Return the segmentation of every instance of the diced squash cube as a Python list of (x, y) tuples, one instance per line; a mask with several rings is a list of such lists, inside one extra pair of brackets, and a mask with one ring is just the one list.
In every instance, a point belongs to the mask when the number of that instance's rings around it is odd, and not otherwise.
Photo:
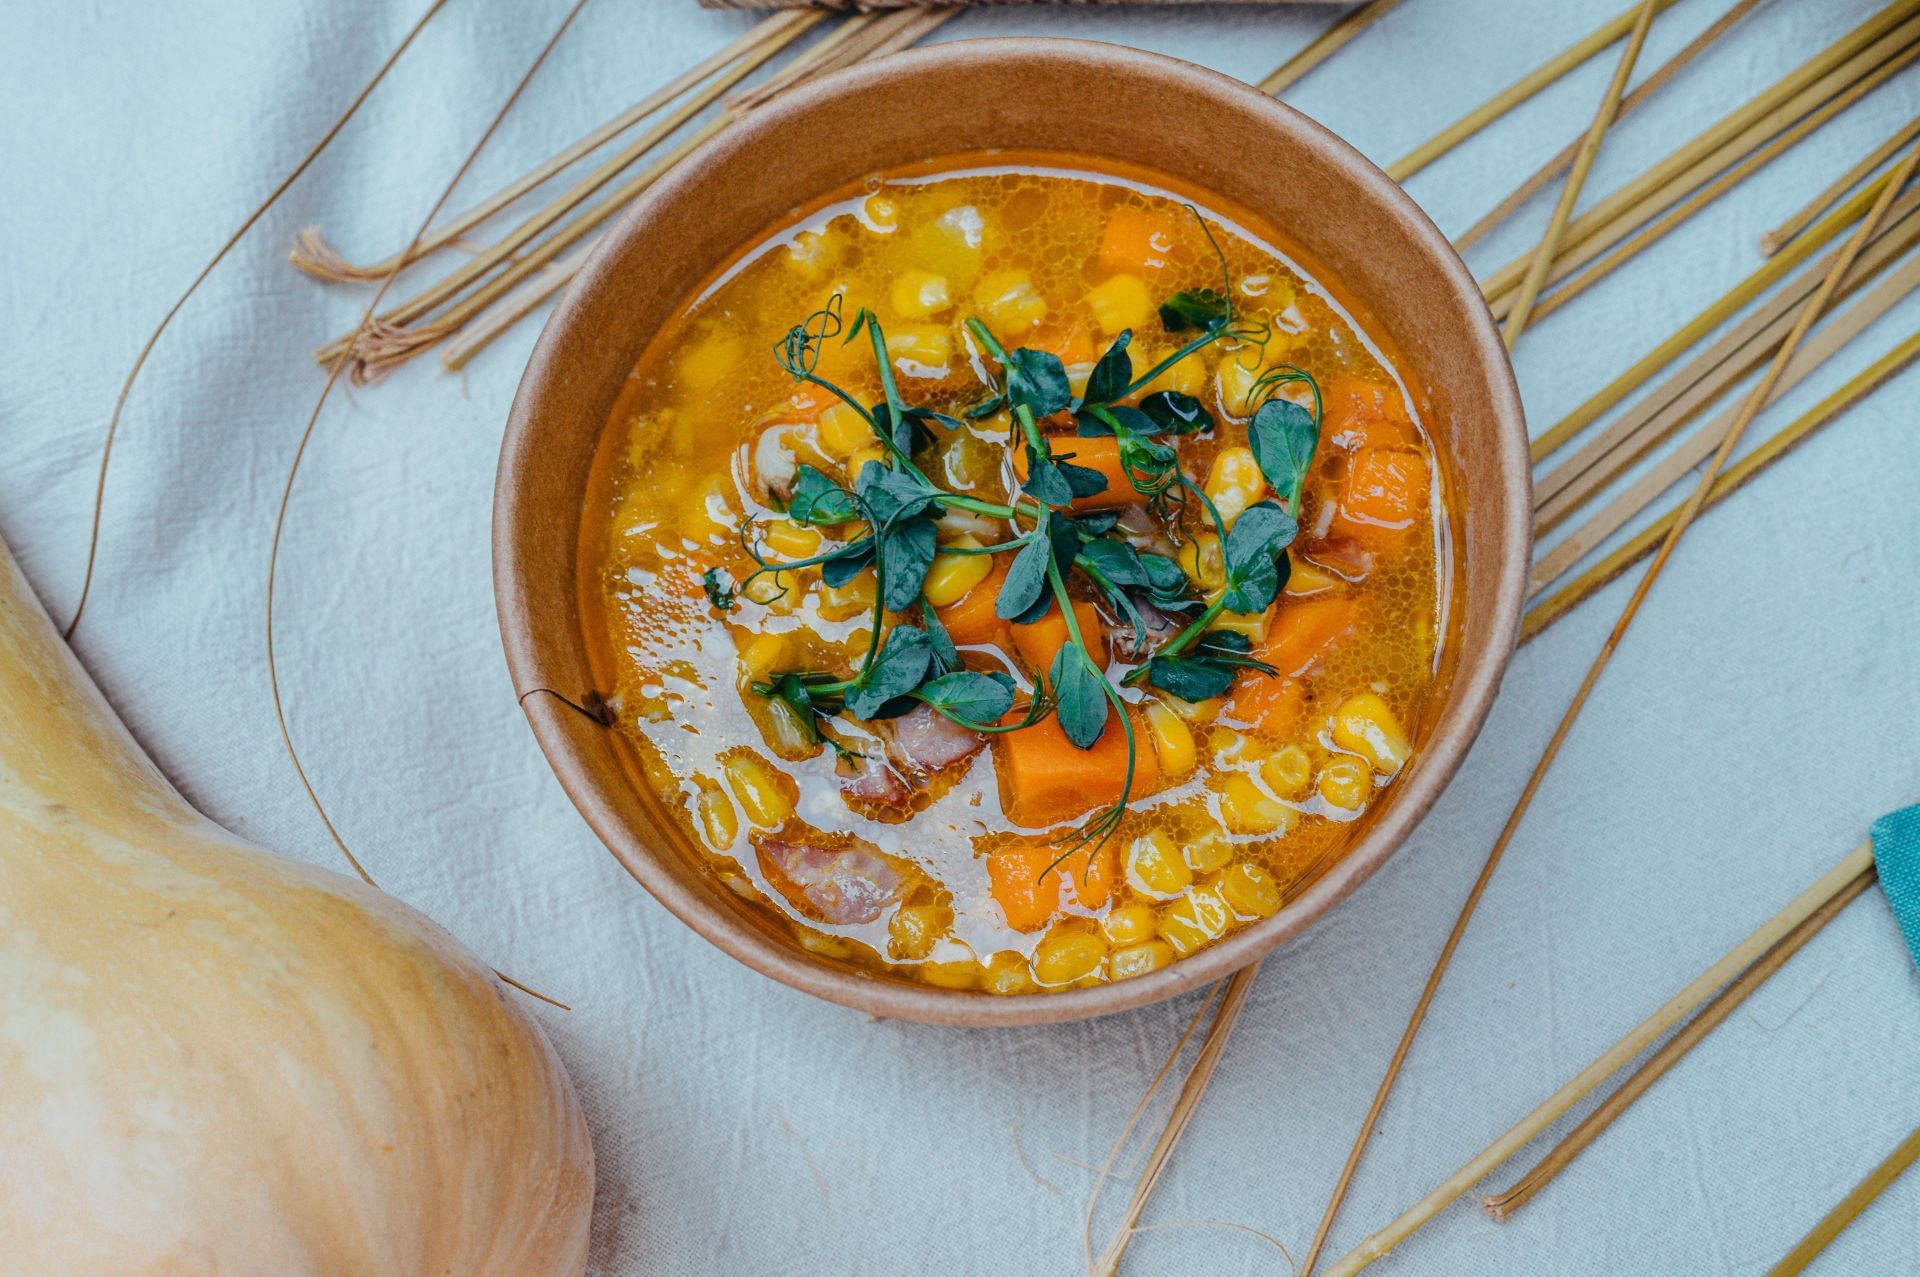
[(1427, 502), (1431, 480), (1429, 466), (1424, 456), (1415, 452), (1369, 446), (1361, 448), (1350, 460), (1333, 524), (1335, 530), (1363, 539), (1386, 536), (1395, 539), (1411, 530)]
[[(1123, 508), (1140, 500), (1122, 466), (1117, 440), (1110, 436), (1095, 437), (1065, 437), (1052, 440), (1050, 445), (1056, 460), (1097, 471), (1106, 479), (1106, 489), (1073, 499), (1072, 508), (1078, 512)], [(1028, 470), (1026, 449), (1022, 447), (1013, 450), (1013, 467), (1017, 478), (1024, 483)]]
[[(1038, 620), (1027, 624), (1012, 624), (1010, 628), (1014, 649), (1029, 672), (1037, 676), (1047, 674), (1060, 650), (1070, 642), (1070, 636), (1064, 616), (1057, 603)], [(1077, 598), (1074, 602), (1074, 616), (1083, 641), (1099, 666), (1104, 667), (1107, 657), (1105, 634), (1099, 615), (1092, 603)]]
[(1109, 847), (1096, 854), (1085, 848), (1061, 858), (1061, 849), (1049, 843), (1037, 843), (998, 850), (987, 857), (989, 888), (1009, 927), (1025, 932), (1043, 928), (1062, 909), (1064, 899), (1086, 910), (1098, 909), (1106, 903), (1112, 888), (1112, 852)]
[(990, 565), (987, 575), (956, 602), (936, 609), (938, 617), (954, 642), (960, 646), (1006, 645), (1008, 637), (1007, 623), (996, 615), (995, 609), (1000, 587), (1008, 570), (1004, 555), (983, 556)]
[[(993, 740), (996, 777), (1004, 815), (1014, 824), (1032, 828), (1052, 827), (1112, 804), (1121, 796), (1127, 766), (1127, 741), (1121, 725), (1110, 713), (1103, 733), (1090, 750), (1081, 750), (1068, 739), (1054, 715), (1021, 730), (996, 735)], [(1143, 733), (1138, 733), (1132, 793), (1137, 798), (1154, 792), (1159, 782), (1158, 761)]]
[(1113, 213), (1104, 229), (1097, 260), (1106, 271), (1157, 274), (1174, 262), (1177, 243), (1173, 219), (1167, 214), (1124, 206)]

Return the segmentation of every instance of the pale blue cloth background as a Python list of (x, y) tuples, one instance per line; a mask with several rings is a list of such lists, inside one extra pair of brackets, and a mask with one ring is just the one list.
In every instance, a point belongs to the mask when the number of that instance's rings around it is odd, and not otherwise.
[[(1068, 1273), (1080, 1266), (1080, 1215), (1098, 1163), (1195, 1003), (1190, 999), (1094, 1023), (985, 1034), (876, 1022), (773, 986), (693, 937), (632, 883), (588, 833), (543, 764), (508, 689), (490, 597), (488, 531), (495, 448), (534, 326), (524, 325), (457, 378), (426, 361), (329, 407), (293, 503), (281, 583), (282, 666), (294, 732), (343, 832), (386, 887), (448, 925), (494, 963), (576, 1004), (571, 1015), (538, 1008), (584, 1095), (601, 1165), (594, 1265), (601, 1273)], [(1915, 387), (1909, 372), (1702, 521), (1681, 551), (1573, 735), (1460, 951), (1335, 1233), (1336, 1254), (1427, 1190), (1864, 838), (1870, 820), (1920, 793)], [(139, 736), (193, 800), (240, 831), (325, 865), (337, 860), (282, 754), (266, 695), (261, 605), (271, 512), (320, 378), (306, 352), (356, 318), (364, 294), (315, 286), (283, 261), (294, 231), (315, 222), (362, 260), (398, 248), (564, 8), (564, 0), (453, 0), (359, 118), (176, 323), (132, 401), (109, 496), (99, 584), (77, 647)], [(248, 208), (292, 165), (422, 8), (423, 0), (217, 0), (113, 5), (11, 4), (0, 55), (0, 527), (59, 618), (76, 597), (98, 439), (118, 383), (150, 325)], [(1424, 1274), (1750, 1274), (1771, 1263), (1920, 1118), (1920, 981), (1881, 899), (1857, 902), (1510, 1225), (1456, 1206), (1379, 1271)], [(1148, 1218), (1237, 1220), (1302, 1249), (1414, 995), (1490, 840), (1629, 587), (1620, 584), (1517, 656), (1481, 744), (1404, 854), (1311, 935), (1274, 958)], [(1525, 339), (1516, 362), (1537, 432), (1757, 264), (1755, 238), (1920, 108), (1920, 83), (1910, 71)], [(1409, 0), (1289, 96), (1385, 162), (1612, 14), (1625, 0)], [(457, 209), (616, 111), (750, 23), (678, 0), (595, 0), (481, 162)], [(1589, 189), (1601, 195), (1865, 17), (1875, 0), (1774, 0), (1610, 139)], [(1048, 33), (1117, 39), (1258, 79), (1330, 21), (1326, 10), (1028, 10), (967, 14), (939, 37)], [(1609, 52), (1410, 183), (1443, 228), (1456, 233), (1587, 122), (1613, 62)], [(1910, 1176), (1842, 1238), (1818, 1273), (1920, 1273), (1920, 1176)], [(1284, 1273), (1278, 1254), (1242, 1232), (1181, 1226), (1138, 1238), (1130, 1272)], [(1761, 422), (1756, 440), (1915, 327), (1920, 305), (1903, 306)], [(1656, 24), (1642, 68), (1651, 68), (1719, 13), (1725, 0), (1685, 0)], [(1486, 271), (1539, 234), (1546, 200), (1471, 259)]]

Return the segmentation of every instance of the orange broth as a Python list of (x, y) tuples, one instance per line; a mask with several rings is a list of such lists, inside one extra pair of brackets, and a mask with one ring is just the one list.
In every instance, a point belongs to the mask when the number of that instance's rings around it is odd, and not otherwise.
[[(740, 253), (655, 338), (637, 364), (602, 445), (583, 543), (589, 633), (638, 772), (718, 879), (815, 953), (934, 985), (1011, 994), (1129, 978), (1160, 968), (1278, 909), (1289, 893), (1338, 859), (1416, 749), (1449, 629), (1447, 481), (1408, 387), (1326, 280), (1276, 233), (1147, 172), (1095, 171), (1063, 156), (993, 154), (878, 177), (834, 194)], [(830, 551), (856, 534), (781, 518), (798, 463), (851, 487), (867, 462), (888, 462), (870, 426), (823, 388), (795, 380), (774, 358), (787, 331), (840, 295), (845, 322), (864, 306), (880, 319), (902, 399), (962, 419), (932, 426), (914, 461), (939, 486), (1003, 504), (1019, 483), (1007, 413), (963, 417), (995, 392), (1002, 372), (962, 323), (978, 315), (1004, 346), (1058, 354), (1078, 395), (1097, 358), (1124, 328), (1140, 375), (1192, 335), (1168, 333), (1156, 308), (1176, 291), (1222, 287), (1222, 256), (1236, 314), (1266, 334), (1219, 341), (1187, 357), (1126, 402), (1166, 389), (1197, 396), (1216, 425), (1176, 439), (1181, 467), (1225, 513), (1269, 493), (1249, 461), (1246, 395), (1263, 370), (1292, 364), (1320, 387), (1324, 412), (1283, 593), (1264, 614), (1222, 617), (1277, 674), (1243, 670), (1226, 696), (1193, 704), (1144, 686), (1123, 689), (1135, 738), (1135, 789), (1112, 835), (1089, 845), (1072, 831), (1116, 796), (1127, 752), (1116, 717), (1091, 751), (1075, 750), (1052, 717), (933, 767), (973, 738), (923, 709), (912, 722), (827, 719), (819, 726), (859, 759), (809, 741), (802, 716), (752, 686), (798, 668), (848, 677), (869, 649), (874, 572), (828, 588), (817, 566), (760, 576), (723, 612), (701, 585), (709, 568), (739, 582), (754, 569), (740, 529), (774, 562)], [(1067, 628), (1057, 606), (1038, 624), (1012, 628), (992, 612), (1009, 554), (939, 554), (924, 587), (968, 668), (1010, 675), (1022, 709)], [(1180, 563), (1204, 599), (1220, 569), (1198, 502), (1152, 512), (1116, 476), (1107, 491), (1075, 506), (1121, 510), (1119, 536)], [(883, 399), (875, 357), (865, 334), (821, 343), (816, 373), (867, 405)], [(1117, 678), (1130, 624), (1077, 575), (1074, 608), (1090, 647)], [(951, 510), (938, 527), (941, 546), (1005, 543), (1021, 527)], [(1098, 466), (1105, 441), (1076, 438), (1071, 420), (1043, 422), (1054, 453)], [(1296, 381), (1278, 392), (1311, 409), (1311, 389)]]

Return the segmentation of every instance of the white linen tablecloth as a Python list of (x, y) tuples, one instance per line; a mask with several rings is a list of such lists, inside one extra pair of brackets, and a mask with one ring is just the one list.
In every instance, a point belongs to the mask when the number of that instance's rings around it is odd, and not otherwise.
[[(511, 697), (494, 623), (488, 540), (494, 461), (507, 406), (538, 325), (525, 323), (458, 377), (427, 360), (330, 404), (294, 496), (281, 568), (280, 659), (293, 733), (343, 833), (387, 889), (434, 916), (496, 965), (574, 1004), (571, 1014), (535, 1006), (582, 1092), (600, 1159), (593, 1267), (597, 1273), (1065, 1273), (1077, 1270), (1091, 1175), (1196, 1003), (1193, 997), (1092, 1023), (988, 1033), (875, 1022), (764, 981), (695, 937), (635, 885), (593, 838), (548, 771)], [(1588, 707), (1461, 947), (1333, 1237), (1335, 1255), (1425, 1192), (1864, 838), (1870, 819), (1920, 793), (1919, 439), (1907, 373), (1698, 524)], [(403, 242), (564, 9), (566, 0), (452, 0), (352, 125), (180, 316), (133, 396), (109, 488), (99, 581), (76, 647), (137, 734), (195, 803), (242, 833), (323, 865), (339, 863), (281, 751), (267, 693), (261, 613), (271, 515), (320, 378), (308, 351), (355, 320), (366, 294), (315, 285), (285, 264), (296, 229), (318, 223), (350, 257), (375, 258)], [(423, 7), (424, 0), (192, 0), (163, 6), (32, 0), (7, 7), (0, 55), (0, 529), (60, 619), (78, 591), (99, 438), (120, 379), (161, 311), (245, 213), (303, 153)], [(1755, 1274), (1772, 1262), (1920, 1118), (1920, 979), (1880, 898), (1858, 901), (1509, 1225), (1456, 1205), (1380, 1270), (1424, 1274)], [(1302, 1249), (1431, 960), (1519, 786), (1630, 588), (1620, 583), (1516, 656), (1485, 734), (1448, 794), (1395, 861), (1310, 935), (1275, 955), (1147, 1220), (1233, 1220)], [(1909, 71), (1525, 338), (1516, 363), (1537, 432), (1757, 265), (1756, 238), (1917, 110), (1920, 80)], [(1623, 0), (1408, 0), (1288, 95), (1379, 161), (1389, 161), (1610, 15)], [(594, 0), (451, 205), (461, 208), (748, 27), (752, 14), (702, 12), (689, 0)], [(1609, 138), (1588, 204), (1867, 16), (1875, 0), (1773, 0)], [(1257, 80), (1331, 20), (1328, 10), (1022, 8), (967, 13), (938, 37), (1057, 33), (1123, 41)], [(1443, 229), (1456, 233), (1588, 121), (1616, 56), (1610, 50), (1409, 184)], [(1820, 1262), (1821, 1275), (1920, 1273), (1920, 1173), (1896, 1185)], [(1196, 1224), (1141, 1235), (1129, 1272), (1286, 1273), (1280, 1254), (1248, 1233)], [(1755, 442), (1915, 327), (1920, 304), (1902, 306), (1760, 421)], [(1654, 26), (1642, 74), (1718, 15), (1724, 0), (1684, 0)], [(1527, 247), (1546, 222), (1548, 197), (1470, 259), (1482, 271)]]

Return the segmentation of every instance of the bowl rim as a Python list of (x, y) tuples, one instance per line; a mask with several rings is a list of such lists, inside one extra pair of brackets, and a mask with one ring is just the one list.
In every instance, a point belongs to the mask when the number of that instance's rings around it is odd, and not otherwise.
[[(575, 807), (626, 870), (677, 918), (736, 960), (790, 987), (877, 1016), (960, 1026), (1006, 1026), (1069, 1021), (1131, 1009), (1213, 983), (1258, 961), (1320, 920), (1396, 853), (1454, 776), (1486, 720), (1519, 634), (1531, 537), (1531, 460), (1523, 406), (1507, 352), (1478, 286), (1452, 245), (1404, 190), (1350, 144), (1305, 114), (1235, 78), (1178, 58), (1105, 42), (1051, 37), (996, 37), (916, 47), (833, 73), (776, 96), (696, 149), (634, 200), (603, 236), (546, 320), (512, 403), (496, 477), (492, 542), (496, 604), (510, 676), (540, 748)], [(705, 886), (695, 888), (658, 863), (574, 755), (572, 708), (531, 692), (542, 688), (540, 646), (514, 550), (531, 515), (519, 499), (528, 473), (538, 462), (539, 403), (565, 388), (555, 354), (598, 285), (616, 272), (620, 247), (673, 195), (700, 181), (749, 139), (786, 126), (820, 103), (879, 77), (961, 73), (976, 60), (1075, 59), (1117, 76), (1180, 77), (1231, 99), (1359, 186), (1402, 226), (1440, 276), (1471, 328), (1466, 338), (1489, 376), (1494, 420), (1484, 424), (1504, 473), (1520, 478), (1492, 497), (1477, 497), (1477, 509), (1504, 527), (1504, 544), (1514, 547), (1495, 582), (1487, 653), (1457, 669), (1446, 714), (1424, 747), (1425, 763), (1340, 861), (1276, 914), (1147, 976), (1088, 988), (1006, 997), (934, 987), (824, 962), (757, 931)]]

